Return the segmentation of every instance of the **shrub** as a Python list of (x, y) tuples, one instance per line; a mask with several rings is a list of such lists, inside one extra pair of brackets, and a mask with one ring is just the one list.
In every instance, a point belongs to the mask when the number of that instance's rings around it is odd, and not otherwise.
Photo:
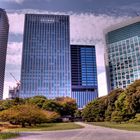
[(123, 119), (123, 114), (119, 111), (114, 111), (111, 116), (111, 121), (119, 123), (121, 123)]
[[(5, 111), (0, 112), (0, 120), (3, 121), (7, 121), (11, 123), (12, 124), (18, 124), (23, 126), (21, 127), (25, 127), (28, 124), (30, 127), (33, 123), (34, 125), (47, 122), (51, 117), (49, 119), (47, 112), (44, 111), (38, 108), (37, 106), (29, 104), (24, 104), (26, 105), (21, 105), (15, 106), (7, 110), (3, 110)], [(51, 118), (55, 118), (54, 116)]]
[(135, 118), (130, 120), (130, 122), (136, 122), (134, 123), (140, 122), (140, 114), (139, 113), (135, 115)]
[(26, 101), (27, 103), (36, 105), (40, 108), (42, 108), (42, 107), (44, 103), (47, 99), (46, 97), (42, 96), (36, 96), (26, 99)]
[(48, 111), (44, 111), (45, 114), (47, 118), (47, 122), (56, 122), (60, 117), (60, 115), (56, 112)]

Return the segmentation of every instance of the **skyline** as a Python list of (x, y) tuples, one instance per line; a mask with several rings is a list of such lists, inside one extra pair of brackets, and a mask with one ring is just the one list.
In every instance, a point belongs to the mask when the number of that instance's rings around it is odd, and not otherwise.
[[(0, 2), (1, 4), (1, 8), (5, 8), (7, 12), (9, 19), (10, 27), (9, 38), (8, 47), (6, 67), (5, 82), (5, 96), (7, 93), (9, 85), (10, 86), (15, 85), (16, 82), (10, 76), (9, 72), (13, 73), (17, 80), (20, 80), (21, 59), (23, 30), (24, 22), (24, 15), (25, 13), (29, 13), (50, 14), (50, 13), (55, 14), (69, 14), (70, 16), (70, 20), (71, 32), (70, 30), (71, 38), (71, 44), (95, 45), (96, 47), (97, 66), (98, 76), (98, 85), (103, 88), (99, 88), (99, 96), (105, 95), (107, 92), (105, 75), (104, 56), (104, 46), (103, 30), (107, 27), (125, 20), (128, 19), (133, 16), (136, 16), (136, 13), (134, 11), (138, 12), (140, 10), (137, 8), (134, 10), (133, 6), (135, 5), (133, 4), (139, 1), (135, 1), (131, 6), (131, 10), (130, 10), (132, 14), (128, 13), (128, 15), (124, 14), (118, 16), (116, 11), (116, 13), (115, 14), (111, 12), (108, 11), (108, 7), (102, 10), (107, 9), (107, 12), (100, 12), (96, 8), (91, 9), (91, 13), (90, 11), (83, 10), (83, 12), (79, 10), (78, 9), (80, 8), (77, 8), (77, 12), (73, 7), (73, 10), (65, 10), (63, 7), (62, 10), (55, 8), (57, 9), (56, 11), (50, 8), (43, 9), (42, 7), (42, 11), (39, 4), (38, 6), (39, 8), (32, 8), (30, 4), (31, 0), (27, 2), (28, 1), (24, 1), (12, 0), (11, 2), (7, 0), (7, 2)], [(131, 1), (125, 3), (126, 7), (130, 6)], [(15, 8), (14, 4), (15, 5), (19, 7), (20, 8)], [(29, 6), (25, 6), (28, 2)], [(125, 8), (126, 12), (129, 8)], [(33, 5), (37, 5), (36, 3)], [(9, 9), (9, 5), (11, 5), (10, 7)], [(50, 0), (52, 3), (53, 1)], [(22, 2), (24, 3), (19, 3)], [(94, 12), (97, 11), (99, 12)], [(18, 22), (18, 27), (17, 25)], [(86, 31), (85, 29), (86, 26)]]
[(117, 25), (113, 26), (109, 28), (105, 31), (106, 43), (106, 48), (107, 46), (106, 53), (106, 72), (108, 76), (107, 77), (108, 90), (109, 92), (117, 88), (125, 88), (136, 80), (138, 80), (140, 77), (140, 72), (139, 74), (140, 66), (139, 52), (140, 38), (140, 17), (137, 17)]
[(59, 15), (46, 15), (30, 14), (26, 14), (25, 19), (24, 33), (23, 50), (22, 57), (21, 80), (21, 86), (19, 94), (20, 99), (21, 98), (27, 98), (33, 96), (42, 95), (47, 97), (48, 98), (54, 98), (62, 96), (66, 96), (70, 97), (71, 95), (71, 76), (70, 43), (70, 39), (69, 30), (70, 32), (69, 23), (69, 16)]
[(1, 9), (0, 10), (0, 61), (1, 59), (0, 66), (0, 100), (3, 99), (3, 95), (4, 79), (5, 71), (6, 59), (7, 45), (8, 41), (9, 25), (7, 15), (5, 11)]

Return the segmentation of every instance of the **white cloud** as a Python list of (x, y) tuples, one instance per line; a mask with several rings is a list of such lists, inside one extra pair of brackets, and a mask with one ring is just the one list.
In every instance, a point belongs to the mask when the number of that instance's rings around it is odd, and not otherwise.
[(15, 42), (11, 42), (13, 43), (9, 43), (7, 49), (7, 55), (6, 64), (8, 65), (9, 64), (16, 65), (20, 65), (21, 63), (21, 59), (22, 47), (22, 43), (20, 42), (21, 43)]
[[(71, 43), (74, 44), (91, 44), (96, 46), (96, 54), (98, 75), (99, 93), (100, 96), (105, 93), (107, 93), (105, 89), (106, 89), (106, 84), (105, 73), (100, 73), (99, 70), (101, 67), (103, 72), (104, 70), (105, 72), (104, 55), (104, 47), (105, 45), (103, 39), (104, 38), (103, 34), (103, 30), (107, 27), (114, 24), (118, 23), (125, 20), (129, 18), (130, 17), (114, 17), (106, 15), (98, 15), (87, 13), (83, 13), (79, 14), (70, 12), (71, 13), (60, 13), (58, 12), (54, 13), (46, 11), (26, 10), (22, 10), (24, 11), (19, 11), (12, 13), (10, 13), (8, 14), (10, 26), (10, 33), (17, 34), (23, 34), (24, 22), (24, 13), (28, 13), (53, 14), (70, 14), (70, 26), (71, 32), (70, 30), (71, 39)], [(8, 65), (10, 64), (15, 65), (19, 65), (19, 69), (20, 68), (21, 62), (21, 55), (22, 43), (18, 43), (14, 42), (15, 43), (9, 43), (8, 47), (7, 64)], [(17, 70), (20, 71), (20, 69)]]
[(71, 39), (73, 42), (86, 43), (95, 42), (95, 43), (100, 40), (103, 39), (103, 30), (107, 27), (114, 24), (118, 23), (125, 20), (129, 18), (130, 17), (123, 16), (125, 17), (113, 17), (106, 15), (97, 15), (90, 13), (83, 13), (79, 14), (70, 12), (68, 13), (58, 12), (52, 13), (54, 12), (43, 11), (39, 11), (27, 9), (27, 10), (18, 11), (15, 13), (9, 13), (8, 15), (10, 26), (10, 32), (16, 34), (23, 34), (24, 22), (24, 14), (27, 13), (51, 14), (66, 14), (70, 15), (70, 19), (71, 35)]
[(9, 13), (8, 15), (10, 27), (9, 32), (15, 34), (23, 34), (24, 24), (24, 14), (20, 13), (21, 14), (15, 13)]
[(12, 2), (20, 4), (24, 2), (26, 0), (3, 0), (1, 1)]
[(127, 19), (129, 17), (113, 17), (106, 15), (96, 15), (88, 13), (86, 14), (72, 14), (71, 17), (71, 37), (73, 41), (86, 43), (90, 43), (90, 42), (95, 44), (99, 42), (99, 41), (103, 41), (103, 30), (109, 26), (113, 24), (114, 24), (118, 23)]

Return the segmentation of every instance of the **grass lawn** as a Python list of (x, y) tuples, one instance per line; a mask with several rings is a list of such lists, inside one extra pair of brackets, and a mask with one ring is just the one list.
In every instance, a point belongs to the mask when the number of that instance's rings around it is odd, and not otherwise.
[(42, 124), (30, 127), (22, 128), (7, 129), (3, 131), (17, 132), (28, 131), (47, 131), (60, 130), (64, 130), (75, 129), (79, 129), (84, 127), (74, 123), (69, 122), (71, 123), (50, 123)]
[(88, 124), (92, 124), (93, 125), (106, 127), (119, 129), (133, 131), (140, 131), (140, 123), (124, 123), (118, 124), (120, 123), (106, 122), (88, 122)]
[(17, 133), (12, 133), (6, 132), (8, 133), (1, 133), (0, 131), (0, 140), (4, 139), (13, 138), (19, 136), (19, 134)]

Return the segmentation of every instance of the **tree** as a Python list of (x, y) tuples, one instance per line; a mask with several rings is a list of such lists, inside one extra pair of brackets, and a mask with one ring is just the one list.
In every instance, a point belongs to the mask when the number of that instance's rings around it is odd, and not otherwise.
[(130, 85), (119, 95), (117, 100), (115, 102), (115, 112), (118, 112), (115, 114), (117, 115), (115, 116), (120, 118), (120, 113), (122, 117), (122, 121), (127, 121), (134, 118), (135, 114), (138, 113), (139, 113), (140, 109), (139, 110), (140, 102), (140, 80), (136, 80), (135, 82)]
[[(93, 109), (97, 101), (95, 100), (87, 104), (85, 108), (83, 109), (82, 114), (83, 119), (88, 122), (95, 121), (95, 116), (96, 118), (95, 114), (91, 113), (96, 111), (93, 111)], [(92, 108), (92, 106), (93, 106), (93, 107)]]
[(122, 113), (119, 111), (114, 111), (111, 115), (111, 121), (115, 122), (120, 123), (123, 121), (123, 113)]
[(76, 110), (74, 115), (76, 119), (77, 118), (82, 118), (82, 110)]
[(45, 96), (33, 96), (35, 97), (28, 98), (26, 102), (32, 104), (36, 105), (40, 108), (42, 108), (42, 107), (44, 103), (47, 99)]
[(15, 105), (13, 101), (14, 100), (5, 100), (3, 101), (2, 101), (0, 105), (0, 109), (1, 111), (4, 110), (8, 109), (13, 106)]
[(134, 123), (140, 122), (140, 114), (138, 113), (136, 114), (134, 119), (131, 119), (131, 122), (136, 122)]
[(20, 98), (14, 98), (16, 99), (8, 100), (9, 99), (0, 101), (0, 111), (8, 109), (11, 107), (12, 107), (16, 105), (25, 104), (25, 100)]
[[(48, 118), (48, 112), (46, 112), (40, 109), (36, 106), (31, 104), (26, 104), (24, 105), (18, 105), (8, 109), (8, 110), (1, 111), (0, 114), (0, 120), (3, 121), (8, 121), (12, 124), (18, 124), (23, 126), (21, 127), (25, 127), (28, 124), (30, 127), (33, 123), (34, 125), (47, 122), (51, 119), (50, 115)], [(57, 115), (55, 112), (55, 116)], [(52, 117), (56, 119), (56, 117)]]
[(139, 107), (140, 105), (140, 80), (136, 80), (136, 81), (127, 87), (125, 91), (120, 94), (117, 101), (115, 102), (116, 110), (116, 111), (120, 111), (123, 115), (123, 121), (127, 121), (134, 118), (136, 113), (139, 113), (140, 111)]
[(47, 118), (47, 122), (56, 122), (60, 117), (60, 116), (57, 112), (51, 111), (44, 111), (44, 113), (45, 113)]
[(140, 113), (140, 85), (138, 88), (137, 86), (137, 90), (132, 96), (132, 101), (131, 104), (132, 102), (132, 107), (135, 111), (135, 113)]
[(83, 119), (87, 121), (104, 121), (105, 117), (105, 111), (107, 107), (107, 96), (103, 96), (105, 97), (98, 98), (89, 103), (83, 110), (82, 113)]
[(74, 114), (77, 109), (77, 107), (76, 100), (69, 97), (57, 97), (55, 100), (56, 102), (60, 104), (61, 108), (59, 113), (60, 113), (61, 116), (67, 116), (68, 115), (74, 117)]
[(105, 112), (105, 117), (107, 121), (110, 121), (111, 119), (111, 115), (112, 113), (115, 109), (115, 102), (118, 98), (118, 97), (123, 91), (124, 90), (119, 88), (117, 89), (116, 89), (110, 92), (110, 93), (107, 97), (107, 108)]
[(60, 113), (62, 109), (62, 105), (61, 105), (57, 102), (54, 100), (46, 100), (43, 104), (42, 109), (50, 111), (54, 111), (58, 113)]
[(119, 88), (112, 91), (111, 92), (109, 95), (104, 97), (98, 98), (91, 102), (84, 108), (82, 113), (83, 117), (86, 121), (102, 121), (106, 120), (109, 121), (113, 121), (118, 122), (127, 121), (134, 118), (137, 113), (140, 113), (140, 80), (136, 80), (135, 82), (130, 85), (124, 90)]

